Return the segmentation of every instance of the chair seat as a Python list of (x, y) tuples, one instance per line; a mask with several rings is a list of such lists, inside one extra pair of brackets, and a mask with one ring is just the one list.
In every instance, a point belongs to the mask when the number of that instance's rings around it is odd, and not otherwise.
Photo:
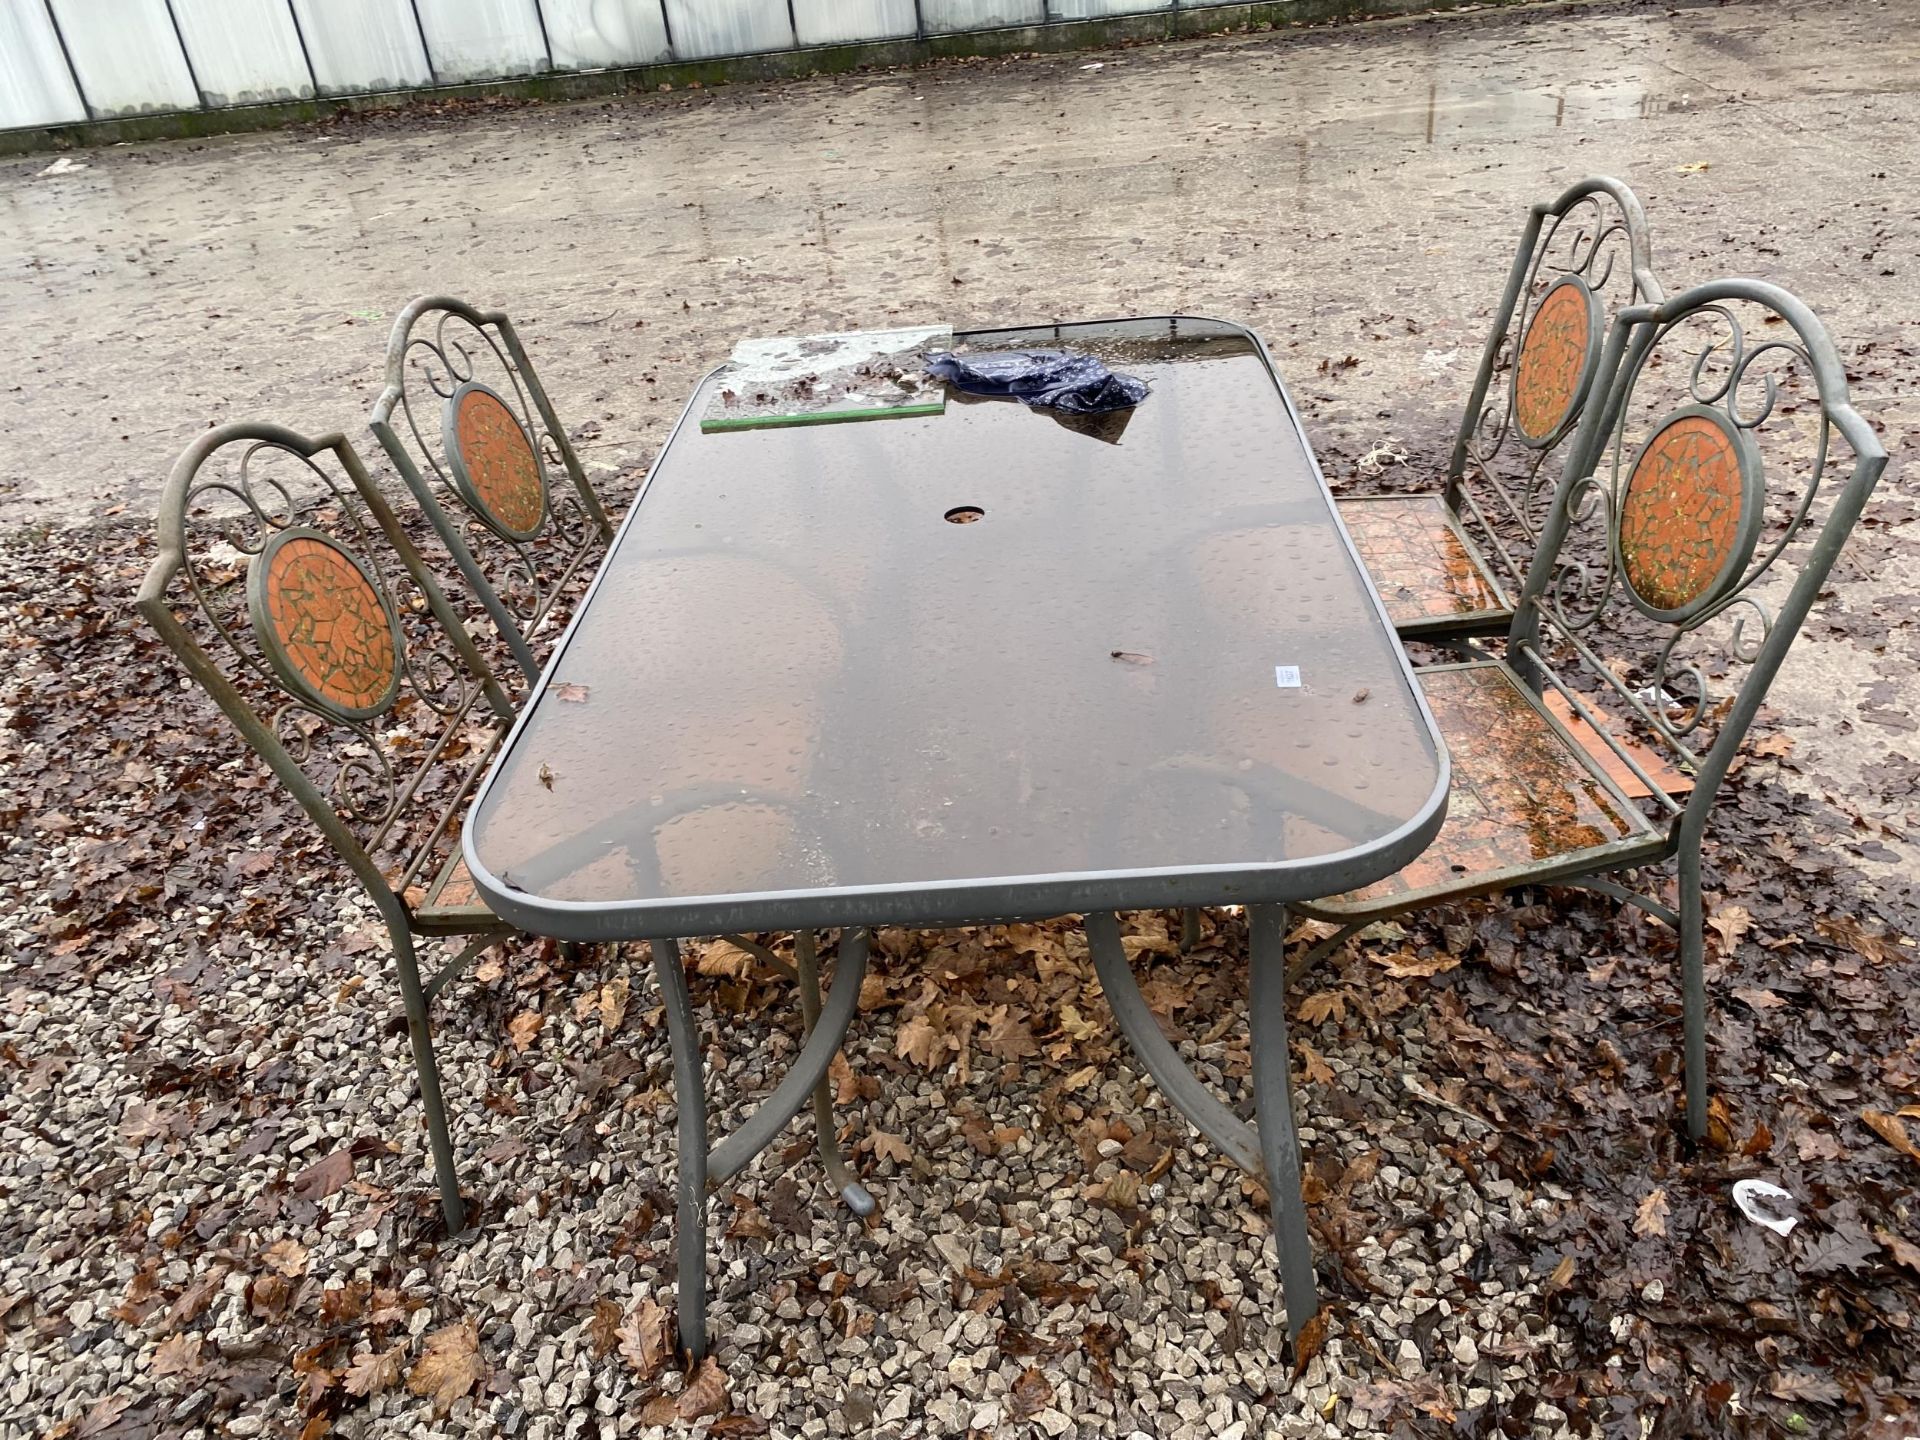
[(1448, 816), (1431, 846), (1402, 871), (1363, 889), (1299, 908), (1308, 913), (1343, 919), (1407, 909), (1439, 899), (1498, 890), (1525, 883), (1639, 863), (1665, 851), (1666, 835), (1617, 792), (1602, 768), (1502, 662), (1479, 663), (1423, 669), (1417, 673), (1452, 760)]
[(475, 883), (457, 844), (450, 858), (441, 868), (435, 880), (423, 893), (409, 889), (407, 897), (417, 931), (429, 934), (460, 934), (505, 927), (479, 897)]
[(1397, 630), (1403, 635), (1431, 637), (1504, 632), (1513, 614), (1485, 561), (1439, 494), (1400, 496), (1349, 497), (1338, 500), (1339, 512)]

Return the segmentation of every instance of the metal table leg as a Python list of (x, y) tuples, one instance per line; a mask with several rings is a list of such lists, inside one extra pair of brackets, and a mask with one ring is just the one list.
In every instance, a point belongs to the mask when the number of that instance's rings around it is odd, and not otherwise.
[(1253, 1074), (1259, 1135), (1281, 1269), (1289, 1339), (1294, 1338), (1318, 1308), (1317, 1287), (1301, 1185), (1302, 1169), (1291, 1094), (1289, 1047), (1286, 1016), (1286, 911), (1284, 906), (1250, 907), (1250, 1022)]
[[(817, 1136), (817, 1146), (824, 1168), (850, 1211), (861, 1219), (872, 1215), (877, 1207), (873, 1195), (856, 1179), (840, 1152), (833, 1109), (831, 1082), (823, 1075), (813, 1090), (813, 1107)], [(807, 929), (795, 934), (795, 950), (803, 1017), (809, 1039), (818, 1027), (822, 1009), (815, 934)]]
[(1084, 924), (1094, 965), (1103, 991), (1120, 1027), (1143, 1066), (1175, 1106), (1232, 1161), (1249, 1174), (1264, 1179), (1260, 1145), (1254, 1131), (1194, 1075), (1162, 1033), (1133, 976), (1120, 939), (1117, 917), (1109, 912), (1087, 913)]
[(1087, 914), (1085, 926), (1097, 975), (1119, 1025), (1144, 1067), (1177, 1108), (1243, 1170), (1262, 1179), (1268, 1190), (1278, 1249), (1290, 1339), (1319, 1308), (1301, 1184), (1301, 1164), (1291, 1100), (1290, 1063), (1285, 1014), (1285, 907), (1257, 906), (1249, 910), (1251, 938), (1250, 1024), (1258, 1130), (1238, 1118), (1190, 1069), (1163, 1035), (1134, 978), (1121, 943), (1117, 916), (1103, 912)]
[(706, 1199), (708, 1158), (705, 1095), (698, 1033), (678, 944), (673, 939), (655, 939), (651, 942), (655, 975), (662, 994), (672, 1056), (678, 1121), (677, 1150), (677, 1312), (682, 1345), (694, 1359), (704, 1356), (706, 1349)]
[(698, 1030), (677, 943), (669, 938), (652, 940), (656, 974), (662, 993), (672, 1055), (678, 1115), (677, 1244), (679, 1325), (682, 1344), (695, 1360), (705, 1355), (707, 1343), (705, 1317), (706, 1193), (709, 1180), (722, 1181), (739, 1172), (769, 1145), (816, 1092), (844, 1038), (856, 1009), (869, 951), (869, 936), (865, 930), (843, 931), (836, 975), (798, 1056), (778, 1086), (735, 1131), (709, 1150)]

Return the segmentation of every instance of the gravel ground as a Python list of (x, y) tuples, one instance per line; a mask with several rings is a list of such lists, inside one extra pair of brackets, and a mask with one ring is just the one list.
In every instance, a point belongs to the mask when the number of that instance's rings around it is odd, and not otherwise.
[[(716, 1369), (687, 1380), (668, 1355), (673, 1117), (665, 1041), (644, 951), (598, 954), (579, 967), (529, 944), (448, 991), (438, 1010), (441, 1064), (477, 1228), (441, 1236), (383, 938), (367, 905), (123, 607), (149, 556), (144, 497), (192, 428), (254, 412), (349, 425), (390, 310), (411, 291), (445, 285), (535, 312), (530, 337), (563, 411), (604, 427), (594, 457), (643, 462), (689, 381), (758, 317), (792, 329), (872, 323), (874, 295), (1002, 321), (1051, 296), (1069, 313), (1180, 307), (1242, 316), (1274, 337), (1337, 483), (1387, 433), (1414, 457), (1398, 486), (1431, 483), (1462, 381), (1426, 363), (1479, 343), (1495, 254), (1524, 203), (1591, 168), (1627, 173), (1655, 211), (1662, 260), (1693, 275), (1735, 264), (1805, 288), (1854, 343), (1861, 402), (1911, 449), (1911, 248), (1885, 184), (1910, 98), (1894, 8), (1813, 4), (1578, 12), (1117, 53), (1089, 74), (1078, 57), (593, 107), (433, 117), (329, 134), (113, 151), (68, 186), (10, 166), (0, 329), (32, 363), (1, 397), (0, 656), (0, 1437), (427, 1435), (1614, 1436), (1907, 1434), (1920, 1395), (1914, 1162), (1864, 1117), (1920, 1103), (1920, 975), (1911, 874), (1914, 502), (1893, 474), (1808, 649), (1829, 659), (1786, 676), (1767, 750), (1738, 776), (1708, 853), (1722, 1134), (1700, 1155), (1676, 1139), (1677, 1002), (1664, 932), (1591, 897), (1527, 894), (1385, 928), (1321, 973), (1297, 1000), (1295, 1065), (1328, 1320), (1298, 1372), (1284, 1348), (1263, 1197), (1184, 1128), (1120, 1047), (1072, 926), (885, 937), (840, 1081), (848, 1139), (883, 1208), (863, 1227), (837, 1208), (811, 1155), (808, 1124), (713, 1198)], [(1148, 991), (1207, 1078), (1245, 1108), (1244, 935), (1228, 915), (1184, 958), (1152, 914), (1129, 917)], [(798, 1044), (791, 996), (713, 947), (696, 981), (717, 1105), (736, 1118)], [(1726, 1193), (1738, 1176), (1774, 1178), (1805, 1201), (1800, 1233), (1780, 1241), (1740, 1219)], [(745, 133), (728, 185), (692, 193), (717, 117)], [(1065, 123), (1038, 149), (988, 137), (1040, 97)], [(1135, 201), (1119, 219), (1087, 219), (1119, 189)], [(1419, 195), (1423, 245), (1407, 245), (1407, 195)]]
[[(1890, 1436), (1915, 1401), (1913, 1187), (1906, 1161), (1854, 1117), (1920, 1096), (1911, 893), (1892, 904), (1841, 858), (1856, 827), (1782, 787), (1775, 758), (1741, 771), (1721, 831), (1770, 838), (1714, 848), (1717, 1128), (1698, 1154), (1678, 1139), (1677, 998), (1665, 932), (1570, 891), (1475, 903), (1377, 929), (1296, 995), (1295, 1059), (1327, 1320), (1291, 1358), (1263, 1195), (1186, 1130), (1120, 1046), (1074, 923), (927, 933), (883, 931), (837, 1086), (848, 1139), (882, 1209), (864, 1226), (839, 1209), (812, 1155), (806, 1125), (712, 1199), (715, 1363), (687, 1378), (671, 1358), (673, 1116), (666, 1037), (643, 950), (595, 952), (579, 965), (537, 942), (497, 955), (441, 999), (438, 1049), (476, 1227), (443, 1237), (378, 918), (123, 605), (152, 548), (141, 526), (0, 553), (0, 647), (12, 657), (6, 701), (0, 1064), (0, 1435), (740, 1435), (1532, 1436), (1838, 1433)], [(1135, 966), (1202, 1076), (1246, 1109), (1245, 926), (1223, 911), (1183, 957), (1161, 912), (1127, 917)], [(795, 1004), (783, 981), (719, 941), (691, 951), (716, 1113), (730, 1126), (798, 1049)], [(1738, 1175), (1775, 1177), (1804, 1199), (1803, 1235), (1778, 1243), (1733, 1211), (1727, 1190)]]

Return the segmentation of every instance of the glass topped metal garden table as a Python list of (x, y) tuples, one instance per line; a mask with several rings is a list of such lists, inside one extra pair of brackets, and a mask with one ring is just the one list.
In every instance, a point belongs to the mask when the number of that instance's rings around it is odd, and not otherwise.
[[(1284, 1005), (1285, 904), (1340, 893), (1391, 874), (1421, 851), (1442, 823), (1449, 782), (1446, 754), (1380, 602), (1348, 542), (1283, 385), (1252, 332), (1213, 320), (1160, 318), (971, 333), (956, 342), (975, 348), (1068, 344), (1153, 384), (1137, 409), (1089, 421), (952, 394), (942, 415), (708, 434), (697, 426), (717, 377), (696, 391), (476, 800), (463, 846), (478, 889), (497, 914), (528, 931), (580, 942), (650, 939), (667, 1005), (680, 1103), (680, 1330), (694, 1354), (704, 1350), (705, 1187), (751, 1160), (802, 1106), (842, 1040), (856, 1003), (870, 926), (946, 925), (1086, 912), (1091, 951), (1119, 1023), (1167, 1094), (1239, 1164), (1266, 1179), (1275, 1209), (1290, 1333), (1316, 1306), (1288, 1084)], [(674, 937), (844, 926), (839, 966), (823, 1012), (785, 1080), (742, 1128), (708, 1153), (699, 1049)], [(1127, 969), (1114, 910), (1233, 904), (1252, 906), (1251, 1022), (1258, 1135), (1199, 1083), (1161, 1034)]]

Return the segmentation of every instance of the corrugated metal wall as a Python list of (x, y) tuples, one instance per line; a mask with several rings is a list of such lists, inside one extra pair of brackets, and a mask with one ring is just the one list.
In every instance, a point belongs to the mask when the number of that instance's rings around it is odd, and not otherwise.
[[(0, 129), (48, 125), (150, 111), (174, 111), (515, 77), (555, 70), (585, 70), (1169, 10), (1182, 0), (0, 0)], [(1203, 8), (1209, 0), (1183, 0), (1187, 8)]]

